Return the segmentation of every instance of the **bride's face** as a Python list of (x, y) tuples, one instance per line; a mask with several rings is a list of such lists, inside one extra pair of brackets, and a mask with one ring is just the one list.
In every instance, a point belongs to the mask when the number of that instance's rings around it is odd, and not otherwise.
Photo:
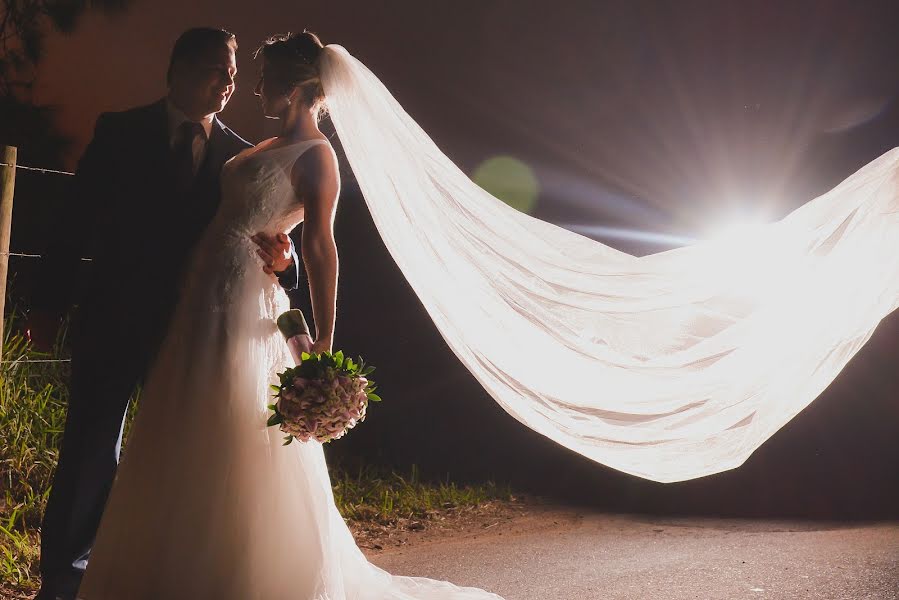
[(260, 97), (264, 116), (275, 119), (280, 118), (286, 114), (289, 109), (290, 103), (288, 97), (285, 93), (282, 86), (277, 86), (273, 84), (271, 77), (266, 77), (267, 73), (271, 74), (272, 70), (268, 62), (269, 61), (265, 61), (257, 84), (254, 91), (255, 95)]

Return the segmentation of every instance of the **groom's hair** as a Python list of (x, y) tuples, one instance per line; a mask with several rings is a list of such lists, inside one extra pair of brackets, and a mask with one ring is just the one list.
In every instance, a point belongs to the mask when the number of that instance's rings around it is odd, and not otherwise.
[(173, 47), (167, 73), (167, 82), (170, 83), (174, 66), (177, 61), (188, 61), (197, 59), (212, 50), (227, 45), (236, 51), (237, 44), (235, 35), (223, 29), (202, 27), (189, 29), (180, 35)]

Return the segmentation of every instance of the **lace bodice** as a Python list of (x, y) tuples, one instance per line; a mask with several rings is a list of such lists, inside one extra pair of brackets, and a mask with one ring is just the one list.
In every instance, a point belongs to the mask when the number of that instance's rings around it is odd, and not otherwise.
[(226, 163), (221, 176), (222, 194), (221, 206), (213, 222), (212, 227), (244, 236), (262, 232), (273, 234), (292, 230), (303, 219), (303, 209), (290, 182), (290, 171), (298, 157), (310, 148), (318, 144), (327, 144), (326, 140), (314, 139), (276, 148), (259, 150), (250, 149), (237, 155)]
[(261, 295), (258, 299), (268, 317), (273, 318), (287, 306), (287, 299), (276, 280), (263, 272), (256, 245), (251, 239), (254, 234), (264, 232), (271, 235), (290, 231), (303, 220), (304, 211), (290, 180), (291, 168), (302, 153), (317, 144), (328, 144), (325, 140), (316, 139), (276, 148), (242, 152), (227, 162), (221, 175), (222, 199), (218, 212), (197, 247), (190, 272), (195, 276), (188, 282), (185, 296), (190, 298), (191, 309), (200, 314), (210, 311), (223, 312), (239, 301), (241, 289), (257, 290)]

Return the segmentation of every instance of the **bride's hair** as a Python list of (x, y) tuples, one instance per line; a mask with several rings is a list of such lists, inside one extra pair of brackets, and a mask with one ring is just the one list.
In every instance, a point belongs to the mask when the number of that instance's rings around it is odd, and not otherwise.
[(325, 97), (322, 85), (319, 67), (319, 58), (324, 47), (316, 34), (305, 30), (301, 33), (276, 34), (270, 37), (255, 51), (254, 58), (258, 58), (260, 53), (270, 68), (266, 72), (266, 79), (283, 93), (287, 94), (292, 87), (299, 87), (305, 104), (314, 109), (317, 118), (321, 117), (325, 107)]

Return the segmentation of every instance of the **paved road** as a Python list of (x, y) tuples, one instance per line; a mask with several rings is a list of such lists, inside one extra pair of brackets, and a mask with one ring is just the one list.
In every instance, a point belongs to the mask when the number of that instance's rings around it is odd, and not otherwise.
[(899, 599), (899, 522), (853, 523), (674, 518), (579, 513), (570, 509), (544, 508), (538, 512), (441, 539), (426, 540), (371, 555), (370, 560), (393, 573), (431, 577), (488, 589), (510, 600), (557, 600), (804, 599)]

